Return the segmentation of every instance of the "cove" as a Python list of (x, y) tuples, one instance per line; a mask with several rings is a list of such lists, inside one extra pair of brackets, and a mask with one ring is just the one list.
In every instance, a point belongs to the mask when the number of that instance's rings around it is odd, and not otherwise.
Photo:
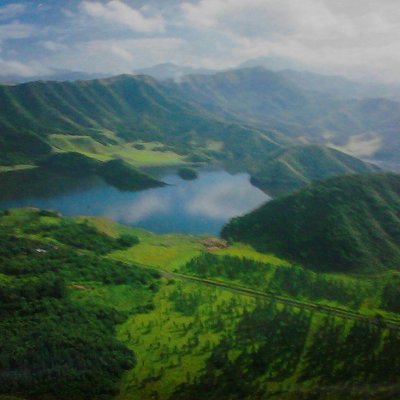
[(200, 234), (205, 233), (218, 234), (224, 224), (231, 218), (248, 212), (269, 200), (268, 196), (250, 183), (249, 175), (245, 173), (231, 174), (223, 170), (201, 170), (197, 180), (186, 181), (177, 176), (176, 172), (166, 171), (159, 173), (157, 177), (169, 185), (137, 192), (120, 191), (97, 177), (60, 176), (59, 174), (34, 170), (0, 174), (0, 209), (19, 207), (33, 207), (56, 210), (67, 216), (83, 215), (98, 216), (107, 216), (120, 223), (143, 228), (158, 233), (180, 233)]

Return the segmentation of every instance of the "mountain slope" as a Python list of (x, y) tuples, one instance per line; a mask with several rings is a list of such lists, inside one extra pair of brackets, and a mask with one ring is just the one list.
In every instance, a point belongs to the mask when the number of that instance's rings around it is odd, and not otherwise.
[[(344, 100), (303, 89), (279, 74), (260, 68), (251, 68), (208, 75), (185, 76), (180, 82), (159, 82), (150, 77), (125, 75), (112, 78), (87, 81), (65, 82), (35, 82), (13, 86), (0, 86), (0, 164), (31, 162), (50, 152), (48, 135), (57, 133), (88, 136), (104, 144), (122, 140), (129, 142), (137, 140), (160, 142), (171, 147), (180, 154), (187, 155), (199, 149), (205, 152), (205, 159), (231, 160), (242, 169), (247, 169), (255, 160), (264, 160), (274, 151), (282, 147), (309, 144), (335, 145), (349, 152), (358, 151), (360, 156), (396, 162), (400, 148), (399, 134), (400, 118), (400, 104), (386, 99)], [(219, 145), (217, 152), (210, 147), (210, 141)]]
[[(205, 110), (231, 119), (248, 123), (263, 129), (277, 129), (298, 144), (331, 144), (345, 148), (354, 141), (360, 143), (355, 148), (363, 146), (365, 142), (373, 141), (374, 146), (363, 150), (364, 157), (396, 160), (399, 149), (400, 103), (383, 98), (353, 99), (346, 99), (308, 89), (306, 84), (302, 86), (283, 74), (269, 71), (259, 67), (223, 72), (208, 76), (185, 76), (179, 84), (169, 83), (180, 90), (181, 97), (201, 107)], [(326, 86), (332, 85), (329, 81)]]
[(314, 184), (291, 195), (274, 200), (246, 216), (233, 219), (223, 230), (222, 235), (226, 238), (250, 243), (258, 248), (275, 252), (279, 255), (283, 255), (317, 269), (323, 269), (340, 271), (377, 270), (384, 268), (400, 269), (400, 175), (392, 174), (372, 174), (370, 175), (352, 175), (334, 178)]
[(356, 158), (334, 149), (322, 146), (310, 145), (285, 148), (277, 151), (275, 155), (270, 157), (256, 168), (253, 177), (253, 183), (273, 195), (277, 195), (298, 189), (316, 180), (326, 179), (332, 176), (337, 175), (355, 173), (377, 172), (379, 168), (371, 164), (362, 161)]
[[(168, 92), (152, 78), (141, 76), (121, 76), (113, 78), (100, 80), (71, 82), (36, 82), (14, 86), (0, 86), (0, 152), (7, 154), (7, 158), (0, 160), (5, 163), (19, 155), (29, 159), (30, 153), (29, 149), (23, 148), (18, 152), (13, 150), (14, 137), (18, 135), (22, 136), (20, 142), (24, 142), (25, 138), (33, 137), (44, 147), (49, 134), (60, 133), (88, 135), (103, 143), (114, 143), (113, 136), (129, 141), (140, 139), (151, 141), (159, 141), (186, 152), (193, 148), (207, 145), (208, 140), (221, 141), (226, 145), (224, 154), (228, 157), (234, 153), (241, 153), (244, 146), (262, 152), (279, 147), (278, 143), (282, 138), (272, 132), (269, 136), (264, 132), (244, 126), (238, 123), (226, 122), (202, 111), (194, 106), (181, 101), (173, 92)], [(39, 155), (48, 152), (48, 145)]]

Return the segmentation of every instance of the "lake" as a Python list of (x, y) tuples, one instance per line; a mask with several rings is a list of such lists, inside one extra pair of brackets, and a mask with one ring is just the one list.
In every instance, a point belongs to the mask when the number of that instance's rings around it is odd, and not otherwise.
[(169, 185), (167, 186), (136, 192), (121, 191), (109, 185), (97, 176), (81, 177), (56, 174), (36, 169), (0, 174), (0, 208), (31, 207), (56, 210), (67, 216), (81, 215), (106, 216), (120, 223), (140, 227), (159, 233), (167, 233), (178, 232), (196, 234), (207, 233), (218, 234), (224, 224), (233, 217), (250, 211), (266, 202), (270, 198), (249, 182), (249, 175), (245, 173), (231, 174), (223, 170), (200, 170), (198, 180), (186, 181), (177, 176), (175, 171), (159, 171), (157, 177)]

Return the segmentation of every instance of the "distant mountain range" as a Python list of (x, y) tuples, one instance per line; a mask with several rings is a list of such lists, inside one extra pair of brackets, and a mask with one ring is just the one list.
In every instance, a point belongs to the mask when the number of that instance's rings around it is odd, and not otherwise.
[[(278, 151), (295, 146), (311, 145), (315, 144), (337, 148), (364, 158), (396, 163), (400, 149), (400, 103), (386, 99), (345, 99), (307, 89), (280, 73), (268, 71), (263, 68), (248, 68), (207, 75), (187, 75), (177, 80), (159, 81), (148, 76), (123, 75), (111, 78), (69, 82), (33, 82), (12, 86), (6, 85), (0, 86), (0, 164), (11, 164), (35, 161), (51, 152), (48, 138), (50, 134), (86, 135), (103, 144), (111, 144), (120, 141), (132, 142), (136, 140), (159, 141), (180, 154), (192, 155), (201, 152), (193, 158), (234, 164), (236, 168), (249, 171), (261, 182), (270, 180), (271, 165), (282, 165), (282, 156), (277, 160)], [(367, 172), (372, 167), (359, 163), (363, 168), (353, 169), (354, 159), (329, 149), (318, 154), (330, 160), (321, 177), (329, 176), (329, 171), (361, 172), (364, 168)], [(311, 148), (304, 147), (300, 152), (308, 155), (293, 157), (293, 150), (286, 154), (297, 182), (290, 190), (298, 187), (299, 180), (306, 182), (319, 174), (310, 170), (310, 165), (301, 165), (310, 154)], [(341, 167), (332, 167), (333, 157)], [(211, 142), (218, 145), (209, 147)]]
[(143, 75), (147, 75), (152, 77), (158, 80), (166, 80), (170, 79), (174, 80), (178, 80), (187, 75), (210, 75), (215, 73), (217, 71), (203, 68), (198, 68), (179, 66), (172, 63), (166, 63), (164, 64), (159, 64), (151, 67), (134, 70), (134, 74)]
[(400, 263), (400, 175), (392, 174), (373, 174), (369, 175), (351, 175), (332, 178), (326, 181), (316, 183), (291, 195), (273, 200), (255, 211), (245, 216), (233, 219), (223, 230), (223, 236), (228, 239), (250, 243), (260, 250), (274, 252), (318, 270), (350, 271), (376, 271), (384, 268), (395, 269)]
[(202, 107), (205, 111), (220, 115), (227, 119), (241, 121), (264, 130), (276, 130), (284, 134), (288, 139), (297, 144), (317, 144), (332, 145), (350, 152), (357, 150), (359, 157), (397, 161), (400, 148), (400, 102), (381, 98), (354, 99), (350, 100), (305, 89), (278, 73), (265, 70), (264, 68), (250, 68), (220, 73), (208, 76), (187, 76), (178, 84), (170, 83), (169, 90), (178, 89), (181, 97)]

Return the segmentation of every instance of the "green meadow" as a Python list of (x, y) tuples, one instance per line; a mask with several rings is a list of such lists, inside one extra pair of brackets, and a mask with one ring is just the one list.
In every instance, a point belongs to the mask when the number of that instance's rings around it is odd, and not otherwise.
[(174, 165), (179, 165), (185, 162), (184, 156), (178, 154), (165, 148), (161, 143), (155, 142), (144, 142), (140, 141), (127, 143), (113, 136), (113, 144), (107, 143), (103, 144), (88, 136), (75, 136), (60, 134), (53, 134), (49, 136), (49, 142), (56, 151), (69, 152), (77, 152), (89, 157), (102, 161), (106, 161), (117, 158), (121, 158), (137, 167), (146, 167)]

